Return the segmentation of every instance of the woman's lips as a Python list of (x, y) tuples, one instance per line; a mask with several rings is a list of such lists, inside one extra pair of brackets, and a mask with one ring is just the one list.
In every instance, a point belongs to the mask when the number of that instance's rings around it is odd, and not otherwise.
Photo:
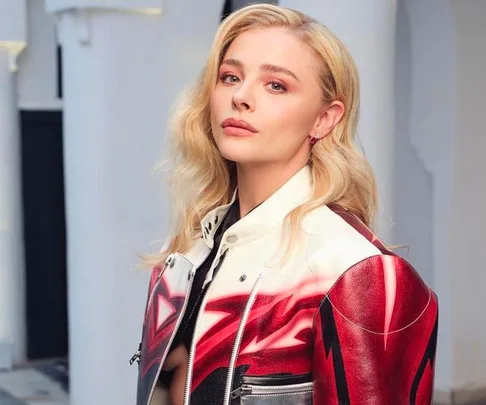
[(227, 126), (223, 128), (223, 132), (227, 135), (238, 136), (254, 136), (255, 134), (256, 133), (250, 131), (247, 129), (239, 127), (231, 126)]
[(223, 121), (222, 126), (224, 133), (228, 135), (239, 136), (249, 136), (253, 135), (259, 131), (250, 124), (242, 120), (238, 120), (234, 118), (228, 118)]

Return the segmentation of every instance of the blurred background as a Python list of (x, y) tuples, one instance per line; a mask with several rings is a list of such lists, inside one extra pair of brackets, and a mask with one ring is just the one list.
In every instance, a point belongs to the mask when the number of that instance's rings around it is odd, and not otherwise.
[[(169, 207), (161, 179), (152, 170), (164, 151), (167, 118), (172, 101), (185, 84), (196, 79), (208, 53), (215, 30), (226, 14), (250, 2), (233, 0), (0, 0), (0, 405), (53, 404), (94, 405), (132, 405), (135, 401), (137, 369), (127, 363), (139, 343), (149, 273), (134, 271), (138, 253), (158, 250), (167, 230)], [(486, 280), (486, 179), (486, 148), (484, 98), (486, 91), (486, 0), (279, 0), (278, 4), (302, 10), (329, 26), (349, 47), (361, 72), (362, 106), (359, 141), (378, 177), (381, 204), (376, 231), (387, 243), (407, 246), (398, 253), (407, 258), (440, 297), (439, 343), (436, 363), (435, 400), (436, 404), (486, 404), (486, 318), (484, 311)]]

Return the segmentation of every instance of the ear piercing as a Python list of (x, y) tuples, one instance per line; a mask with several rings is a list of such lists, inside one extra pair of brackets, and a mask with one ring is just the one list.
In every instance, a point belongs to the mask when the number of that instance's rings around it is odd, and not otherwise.
[(311, 145), (313, 145), (320, 139), (321, 135), (318, 133), (317, 132), (314, 136), (310, 137), (310, 141)]

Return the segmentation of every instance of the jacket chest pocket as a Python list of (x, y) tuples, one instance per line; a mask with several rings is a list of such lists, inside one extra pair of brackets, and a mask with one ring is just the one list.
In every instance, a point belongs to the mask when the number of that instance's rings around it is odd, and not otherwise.
[(231, 395), (232, 405), (313, 405), (313, 386), (312, 377), (309, 373), (305, 375), (275, 376), (254, 376), (243, 376), (241, 385), (233, 391)]

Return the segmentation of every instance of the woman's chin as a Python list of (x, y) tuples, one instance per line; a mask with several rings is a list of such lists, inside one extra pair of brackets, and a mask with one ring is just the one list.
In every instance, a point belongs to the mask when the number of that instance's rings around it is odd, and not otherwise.
[(250, 163), (255, 162), (257, 155), (252, 151), (245, 148), (240, 145), (224, 145), (218, 149), (222, 156), (226, 159), (233, 162), (238, 163)]

